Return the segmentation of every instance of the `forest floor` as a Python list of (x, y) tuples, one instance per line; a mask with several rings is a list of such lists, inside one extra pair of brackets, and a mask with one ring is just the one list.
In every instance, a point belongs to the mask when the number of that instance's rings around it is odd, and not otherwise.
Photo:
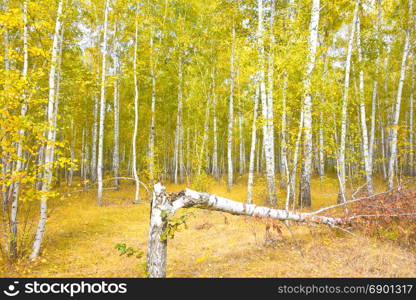
[[(416, 277), (416, 250), (398, 245), (396, 242), (365, 236), (356, 230), (353, 235), (322, 226), (311, 226), (292, 224), (289, 231), (282, 222), (278, 222), (282, 233), (275, 231), (266, 236), (266, 221), (255, 218), (237, 216), (204, 210), (188, 209), (185, 213), (190, 211), (194, 214), (186, 219), (189, 227), (176, 233), (174, 239), (169, 240), (168, 251), (167, 276), (172, 277)], [(105, 191), (105, 205), (99, 208), (95, 202), (95, 191), (67, 195), (59, 200), (51, 201), (42, 255), (36, 262), (23, 261), (12, 268), (0, 267), (0, 277), (145, 277), (144, 267), (145, 255), (141, 258), (120, 256), (115, 244), (124, 243), (128, 246), (146, 251), (147, 234), (149, 219), (149, 206), (145, 191), (142, 189), (146, 204), (131, 205), (134, 186), (129, 182), (123, 183), (119, 191)], [(335, 180), (329, 179), (322, 183), (315, 179), (312, 192), (314, 209), (336, 203), (337, 184)], [(234, 186), (231, 192), (227, 192), (225, 184), (213, 183), (208, 185), (207, 191), (238, 201), (245, 201), (246, 193), (245, 180), (240, 179), (241, 183)], [(177, 192), (186, 186), (167, 184), (167, 192)], [(263, 184), (256, 182), (255, 195), (262, 195)], [(255, 204), (264, 204), (264, 199), (256, 197)]]

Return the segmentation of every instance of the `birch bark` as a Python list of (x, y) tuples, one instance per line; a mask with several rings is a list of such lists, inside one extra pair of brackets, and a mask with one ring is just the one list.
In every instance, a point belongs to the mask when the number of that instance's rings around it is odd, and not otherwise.
[(37, 228), (31, 254), (30, 259), (36, 258), (39, 254), (41, 245), (43, 238), (43, 234), (45, 230), (47, 215), (47, 194), (50, 190), (50, 186), (52, 181), (52, 165), (54, 161), (56, 119), (55, 100), (56, 102), (55, 91), (56, 85), (55, 78), (59, 47), (58, 44), (61, 27), (61, 18), (63, 6), (63, 0), (60, 0), (58, 4), (55, 27), (55, 31), (53, 37), (51, 60), (49, 75), (49, 91), (47, 111), (48, 126), (47, 133), (47, 140), (48, 142), (45, 148), (44, 165), (45, 170), (43, 174), (43, 178), (41, 186), (42, 193), (40, 207), (40, 217)]
[(133, 68), (134, 92), (134, 129), (132, 143), (132, 161), (133, 175), (135, 182), (135, 197), (133, 203), (139, 203), (139, 199), (140, 187), (139, 178), (137, 168), (137, 138), (138, 128), (139, 106), (139, 95), (137, 73), (137, 62), (138, 40), (138, 15), (139, 5), (137, 4), (136, 12), (135, 17), (135, 31), (134, 54)]
[(97, 193), (97, 204), (102, 206), (103, 188), (103, 171), (104, 149), (104, 128), (105, 122), (106, 100), (105, 96), (106, 88), (105, 86), (106, 82), (106, 70), (107, 48), (107, 34), (108, 20), (109, 0), (105, 0), (104, 23), (103, 43), (102, 56), (101, 84), (100, 107), (100, 111), (98, 141), (98, 148), (97, 171), (98, 186)]
[(311, 207), (311, 199), (310, 184), (312, 172), (312, 156), (313, 152), (312, 137), (312, 104), (311, 83), (312, 73), (315, 66), (316, 51), (318, 42), (319, 10), (320, 12), (320, 0), (313, 0), (312, 5), (311, 18), (309, 30), (308, 49), (308, 55), (306, 71), (306, 75), (304, 81), (305, 98), (304, 99), (304, 117), (303, 132), (304, 136), (303, 145), (303, 163), (300, 187), (300, 194), (299, 201), (301, 207)]
[(256, 141), (257, 125), (256, 127), (257, 118), (259, 91), (259, 86), (256, 80), (256, 89), (254, 97), (253, 119), (252, 123), (251, 134), (251, 143), (250, 154), (249, 169), (248, 173), (247, 196), (247, 203), (251, 204), (253, 202), (252, 191), (254, 179), (254, 167), (255, 157), (256, 145)]
[(360, 17), (357, 17), (356, 23), (357, 37), (357, 46), (359, 70), (359, 103), (361, 124), (362, 140), (362, 148), (364, 164), (364, 170), (365, 174), (367, 191), (368, 195), (372, 195), (373, 193), (372, 167), (371, 165), (370, 158), (368, 139), (368, 134), (366, 118), (366, 110), (364, 96), (364, 75), (362, 57), (361, 42)]
[(412, 22), (411, 16), (413, 7), (412, 8), (413, 1), (409, 0), (408, 8), (409, 18), (407, 28), (406, 27), (405, 39), (402, 58), (401, 65), (400, 75), (394, 112), (393, 117), (391, 133), (391, 142), (390, 155), (388, 163), (388, 189), (392, 189), (394, 184), (395, 165), (397, 158), (397, 145), (398, 127), (399, 123), (401, 102), (403, 86), (405, 78), (406, 66), (406, 62), (410, 49), (410, 35), (411, 27), (410, 23)]
[(343, 95), (341, 113), (341, 123), (340, 144), (338, 156), (337, 166), (337, 170), (340, 189), (338, 197), (338, 202), (345, 202), (346, 200), (345, 189), (346, 191), (346, 179), (345, 160), (346, 144), (347, 118), (348, 96), (350, 80), (351, 58), (352, 54), (354, 37), (355, 33), (356, 23), (360, 2), (360, 0), (356, 0), (353, 19), (350, 33), (348, 43), (347, 54), (345, 66), (345, 74)]
[(235, 74), (234, 65), (235, 43), (235, 26), (233, 22), (232, 29), (232, 39), (230, 65), (231, 70), (230, 71), (230, 92), (229, 101), (228, 124), (228, 129), (227, 133), (228, 137), (227, 142), (227, 157), (228, 179), (228, 184), (227, 187), (229, 192), (233, 185), (233, 162), (232, 158), (233, 142), (233, 133), (234, 111), (234, 96)]
[(115, 186), (118, 191), (119, 188), (119, 178), (118, 180), (119, 174), (119, 137), (119, 93), (118, 89), (119, 81), (119, 68), (118, 51), (117, 28), (117, 22), (114, 25), (114, 54), (113, 58), (115, 75), (114, 88), (113, 102), (114, 110), (114, 141), (113, 164), (113, 171), (115, 179)]
[(263, 13), (263, 0), (258, 0), (258, 35), (259, 73), (260, 93), (262, 108), (262, 116), (264, 121), (263, 128), (263, 143), (266, 166), (266, 174), (269, 202), (272, 206), (277, 204), (276, 192), (274, 155), (273, 142), (273, 133), (270, 129), (270, 122), (269, 117), (271, 117), (269, 102), (266, 89), (265, 76), (265, 53), (263, 40), (264, 36)]
[[(17, 232), (18, 206), (20, 191), (20, 180), (18, 179), (14, 185), (13, 193), (13, 197), (10, 214), (10, 227), (11, 237), (9, 249), (12, 258), (14, 261), (17, 257)], [(23, 62), (22, 77), (26, 86), (28, 70), (28, 21), (27, 0), (25, 0), (22, 5), (23, 31)], [(23, 161), (23, 138), (25, 134), (25, 129), (19, 129), (19, 139), (17, 143), (17, 159), (15, 168), (15, 172), (19, 177), (22, 169)], [(23, 102), (20, 114), (23, 119), (26, 115), (28, 107), (27, 100), (26, 89), (24, 89), (23, 94)], [(10, 68), (9, 67), (6, 62), (6, 69)]]

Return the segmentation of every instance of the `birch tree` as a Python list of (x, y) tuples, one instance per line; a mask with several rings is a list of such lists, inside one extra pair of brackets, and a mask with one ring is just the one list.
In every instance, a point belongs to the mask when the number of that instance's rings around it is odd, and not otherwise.
[(264, 41), (263, 43), (264, 35), (263, 12), (263, 0), (257, 0), (258, 10), (258, 27), (257, 31), (258, 39), (259, 73), (260, 95), (262, 107), (262, 116), (264, 120), (263, 129), (263, 141), (266, 165), (266, 175), (268, 190), (268, 197), (271, 205), (276, 205), (277, 203), (275, 181), (275, 170), (273, 142), (273, 132), (270, 127), (269, 117), (273, 114), (269, 112), (272, 108), (268, 105), (270, 104), (266, 93), (265, 72), (265, 58)]
[(228, 179), (228, 191), (230, 191), (233, 185), (233, 162), (232, 158), (233, 146), (233, 134), (234, 112), (234, 96), (235, 74), (234, 64), (235, 40), (235, 30), (234, 19), (233, 21), (232, 28), (231, 46), (230, 69), (230, 92), (229, 101), (228, 122), (228, 126), (227, 137), (228, 135), (227, 144), (227, 157)]
[(108, 20), (109, 0), (106, 0), (105, 3), (104, 14), (103, 35), (102, 58), (101, 83), (100, 106), (99, 121), (98, 144), (97, 172), (98, 185), (97, 194), (97, 204), (102, 206), (103, 188), (103, 179), (104, 141), (105, 114), (106, 112), (106, 71), (107, 49), (107, 34)]
[(55, 92), (56, 84), (55, 80), (58, 57), (59, 45), (58, 45), (61, 26), (61, 21), (63, 6), (63, 0), (59, 0), (56, 16), (55, 29), (53, 37), (52, 49), (49, 74), (49, 90), (47, 110), (47, 118), (48, 122), (47, 135), (47, 143), (45, 148), (44, 163), (45, 168), (42, 181), (41, 188), (42, 193), (40, 205), (40, 218), (37, 227), (34, 241), (32, 251), (30, 255), (30, 259), (36, 258), (39, 254), (45, 229), (47, 216), (47, 199), (52, 181), (52, 174), (54, 161), (56, 121), (56, 108), (57, 104), (55, 104), (56, 98)]
[(115, 180), (115, 186), (118, 191), (119, 187), (119, 155), (120, 157), (119, 150), (119, 110), (120, 112), (119, 105), (119, 71), (118, 50), (117, 29), (117, 25), (115, 22), (114, 27), (114, 56), (113, 54), (114, 71), (115, 75), (114, 84), (113, 107), (114, 111), (114, 141), (113, 164), (113, 169)]
[(371, 162), (370, 161), (371, 157), (369, 147), (369, 143), (367, 126), (366, 115), (366, 110), (364, 98), (365, 97), (364, 90), (364, 75), (362, 58), (361, 39), (360, 21), (360, 17), (357, 17), (356, 23), (357, 37), (357, 41), (358, 61), (360, 69), (359, 72), (359, 100), (361, 125), (362, 137), (362, 146), (364, 165), (364, 169), (366, 181), (367, 191), (369, 195), (373, 194), (372, 168)]
[(318, 40), (318, 30), (319, 20), (320, 0), (313, 0), (312, 5), (311, 18), (309, 30), (308, 49), (308, 54), (306, 70), (306, 75), (304, 80), (305, 96), (303, 106), (304, 104), (303, 113), (304, 111), (303, 130), (304, 138), (303, 142), (304, 152), (302, 175), (300, 187), (300, 203), (301, 207), (311, 207), (311, 197), (310, 184), (312, 172), (312, 156), (313, 152), (312, 145), (312, 107), (311, 82), (312, 73), (315, 66), (315, 62)]
[(253, 187), (254, 177), (254, 166), (255, 160), (256, 142), (257, 128), (256, 124), (257, 120), (258, 102), (259, 98), (259, 86), (257, 81), (254, 98), (253, 117), (251, 132), (251, 145), (250, 149), (249, 168), (248, 172), (247, 195), (247, 203), (251, 204), (253, 201), (252, 191)]
[(347, 54), (346, 58), (345, 67), (345, 72), (343, 92), (341, 112), (341, 124), (340, 143), (337, 162), (337, 172), (339, 183), (340, 189), (338, 199), (339, 202), (346, 202), (346, 196), (345, 194), (346, 190), (346, 181), (345, 160), (346, 142), (347, 120), (348, 96), (350, 80), (351, 60), (352, 53), (353, 49), (353, 44), (358, 13), (360, 2), (359, 0), (355, 1), (355, 6), (351, 28), (348, 40)]
[(393, 116), (391, 134), (391, 138), (390, 155), (388, 163), (388, 189), (392, 189), (394, 184), (395, 166), (397, 158), (397, 145), (398, 127), (399, 123), (402, 93), (405, 78), (406, 68), (406, 62), (410, 49), (410, 36), (413, 19), (412, 17), (413, 7), (412, 8), (413, 1), (409, 0), (408, 7), (408, 23), (405, 34), (405, 38), (401, 63), (400, 75), (399, 80), (397, 91), (396, 101), (394, 107), (394, 112)]
[[(9, 249), (12, 259), (17, 259), (17, 249), (18, 211), (19, 200), (20, 190), (20, 180), (16, 180), (13, 192), (13, 199), (11, 211), (10, 216), (10, 226), (11, 236), (10, 247)], [(26, 85), (28, 71), (28, 21), (27, 0), (25, 0), (22, 5), (23, 31), (23, 62), (22, 77)], [(15, 172), (18, 174), (21, 172), (23, 164), (23, 143), (22, 139), (25, 134), (25, 130), (20, 128), (19, 133), (19, 140), (17, 143), (17, 159), (15, 168)], [(23, 93), (23, 102), (20, 113), (20, 114), (23, 119), (26, 115), (28, 107), (27, 98), (27, 93), (25, 90)]]
[(132, 149), (133, 153), (132, 154), (133, 174), (136, 186), (135, 191), (135, 195), (133, 203), (138, 203), (139, 201), (140, 186), (138, 173), (137, 168), (137, 135), (138, 129), (139, 107), (138, 99), (139, 95), (137, 73), (137, 63), (138, 41), (138, 18), (139, 4), (137, 3), (135, 18), (135, 27), (134, 50), (133, 72), (134, 84), (134, 129), (132, 141)]

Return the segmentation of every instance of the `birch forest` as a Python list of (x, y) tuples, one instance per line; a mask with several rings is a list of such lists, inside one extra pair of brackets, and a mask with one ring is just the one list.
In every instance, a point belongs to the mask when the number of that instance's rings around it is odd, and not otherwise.
[(0, 0), (0, 184), (1, 190), (0, 277), (229, 277), (388, 277), (415, 276), (416, 264), (416, 138), (415, 123), (416, 3), (409, 0)]

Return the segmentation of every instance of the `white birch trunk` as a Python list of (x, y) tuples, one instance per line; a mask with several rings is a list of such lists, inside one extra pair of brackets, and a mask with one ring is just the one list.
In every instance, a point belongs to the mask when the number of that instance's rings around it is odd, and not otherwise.
[(287, 193), (286, 198), (285, 209), (288, 210), (289, 208), (290, 203), (292, 202), (294, 207), (294, 200), (296, 183), (297, 171), (298, 158), (301, 139), (304, 126), (303, 127), (304, 119), (304, 113), (302, 109), (301, 111), (299, 125), (298, 135), (296, 140), (294, 152), (293, 157), (292, 168), (290, 172), (288, 169), (288, 174)]
[(156, 94), (156, 78), (154, 61), (153, 57), (153, 35), (150, 39), (151, 56), (150, 57), (150, 70), (152, 86), (151, 99), (151, 118), (150, 122), (149, 141), (149, 157), (148, 155), (149, 163), (149, 176), (152, 183), (155, 179), (155, 161), (154, 154), (155, 148), (154, 150), (155, 138), (155, 116)]
[(321, 216), (316, 213), (297, 213), (286, 210), (277, 209), (238, 202), (226, 198), (211, 194), (198, 192), (190, 189), (186, 189), (171, 197), (166, 196), (166, 188), (158, 181), (154, 186), (149, 235), (148, 240), (147, 263), (147, 271), (150, 278), (161, 278), (166, 277), (167, 247), (167, 239), (164, 233), (167, 225), (167, 215), (174, 215), (180, 208), (188, 208), (196, 206), (199, 208), (229, 213), (235, 215), (240, 215), (261, 218), (270, 218), (284, 221), (288, 220), (296, 222), (304, 222), (328, 225), (332, 227), (339, 225), (345, 224), (350, 220)]
[[(275, 0), (271, 0), (270, 7), (271, 12), (270, 19), (270, 27), (269, 31), (270, 39), (270, 48), (268, 58), (268, 73), (267, 78), (268, 82), (267, 101), (267, 118), (269, 153), (269, 157), (268, 165), (270, 162), (270, 172), (273, 179), (272, 183), (273, 187), (271, 189), (274, 196), (276, 191), (275, 182), (275, 156), (274, 133), (274, 109), (273, 105), (274, 99), (274, 64), (274, 51), (275, 43), (274, 28), (275, 12), (276, 14)], [(273, 198), (272, 202), (276, 202), (277, 200)]]
[(56, 122), (56, 104), (55, 89), (56, 85), (55, 78), (59, 47), (58, 43), (61, 24), (61, 18), (63, 6), (63, 0), (59, 0), (56, 18), (55, 31), (53, 37), (51, 60), (49, 75), (49, 91), (47, 111), (48, 126), (47, 133), (47, 140), (48, 142), (45, 148), (44, 163), (44, 169), (43, 178), (41, 186), (42, 193), (40, 207), (40, 217), (36, 232), (30, 259), (36, 258), (39, 254), (44, 232), (45, 230), (47, 215), (47, 194), (50, 190), (50, 186), (52, 181), (52, 175), (54, 158)]
[(304, 152), (301, 182), (300, 185), (300, 195), (299, 200), (301, 207), (311, 207), (311, 199), (310, 184), (312, 172), (312, 156), (313, 152), (312, 137), (312, 107), (311, 82), (312, 73), (315, 66), (315, 62), (318, 39), (319, 13), (320, 9), (320, 0), (313, 0), (312, 5), (311, 18), (309, 30), (308, 49), (308, 55), (306, 71), (306, 75), (304, 81), (305, 98), (304, 99), (304, 119), (303, 130), (304, 138), (303, 142)]
[(371, 167), (368, 139), (368, 134), (366, 118), (366, 110), (364, 96), (365, 98), (364, 89), (364, 76), (362, 56), (361, 43), (360, 18), (359, 16), (356, 21), (357, 39), (358, 63), (360, 68), (359, 75), (359, 103), (361, 124), (362, 140), (362, 148), (364, 164), (364, 170), (365, 174), (367, 191), (368, 195), (373, 195), (372, 165)]
[[(18, 179), (14, 184), (13, 197), (10, 214), (10, 229), (11, 237), (9, 249), (11, 257), (14, 261), (17, 257), (17, 238), (18, 214), (18, 204), (20, 193), (20, 180)], [(28, 71), (28, 23), (27, 0), (25, 0), (22, 7), (23, 29), (23, 61), (22, 78), (26, 87), (26, 83)], [(17, 143), (17, 159), (15, 168), (15, 172), (18, 176), (22, 169), (23, 163), (23, 138), (25, 134), (25, 129), (19, 129), (19, 139)], [(23, 102), (20, 114), (23, 119), (26, 115), (28, 107), (27, 102), (27, 92), (25, 87), (23, 94)], [(6, 70), (9, 68), (8, 63), (8, 56), (9, 55), (5, 54), (6, 58)]]
[(377, 96), (378, 83), (375, 79), (373, 83), (372, 102), (371, 125), (370, 133), (369, 150), (369, 159), (371, 166), (371, 170), (373, 171), (374, 158), (375, 138), (375, 131), (376, 125), (375, 127), (376, 117)]
[[(400, 114), (400, 110), (402, 94), (403, 86), (405, 78), (407, 56), (408, 56), (410, 48), (410, 34), (411, 28), (409, 23), (408, 25), (406, 29), (405, 40), (402, 59), (401, 66), (400, 75), (395, 106), (392, 125), (391, 134), (391, 144), (390, 155), (388, 163), (388, 189), (392, 189), (394, 184), (394, 169), (397, 158), (397, 143), (398, 129)], [(408, 23), (412, 22), (411, 15), (412, 17), (412, 0), (409, 0), (409, 18)]]
[(356, 21), (357, 19), (360, 2), (361, 1), (357, 0), (355, 4), (354, 14), (349, 37), (348, 44), (346, 61), (345, 66), (345, 74), (343, 95), (341, 113), (341, 123), (340, 144), (338, 156), (337, 166), (337, 170), (340, 189), (338, 198), (338, 202), (345, 202), (346, 200), (345, 189), (346, 191), (346, 181), (345, 160), (346, 144), (347, 118), (348, 96), (350, 80), (351, 59), (353, 48), (353, 44), (356, 25)]
[(98, 141), (98, 148), (97, 171), (98, 186), (97, 193), (97, 204), (102, 206), (103, 188), (103, 171), (104, 149), (104, 129), (105, 121), (106, 101), (106, 97), (105, 93), (106, 91), (105, 87), (106, 81), (106, 70), (107, 48), (107, 34), (108, 20), (109, 0), (105, 0), (104, 25), (103, 41), (102, 60), (102, 68), (100, 104), (100, 109)]
[(133, 175), (135, 182), (135, 195), (133, 203), (139, 203), (139, 199), (140, 187), (139, 178), (137, 168), (137, 137), (138, 129), (139, 107), (139, 95), (137, 75), (137, 62), (138, 40), (138, 14), (139, 6), (137, 3), (137, 7), (135, 17), (135, 31), (134, 54), (133, 68), (134, 86), (134, 129), (132, 141), (132, 163)]
[(165, 217), (162, 216), (162, 212), (165, 211), (168, 204), (168, 199), (165, 194), (165, 187), (163, 187), (161, 183), (156, 183), (154, 187), (151, 205), (150, 222), (150, 226), (148, 236), (147, 266), (147, 273), (150, 278), (161, 278), (166, 277), (167, 242), (167, 239), (162, 239), (162, 235), (167, 225), (167, 221)]
[[(174, 162), (174, 183), (176, 184), (183, 181), (183, 162), (181, 158), (180, 152), (182, 151), (183, 137), (182, 115), (183, 109), (183, 90), (182, 92), (183, 77), (182, 64), (183, 66), (182, 58), (180, 55), (178, 65), (178, 75), (179, 79), (178, 86), (178, 99), (177, 118), (175, 135)], [(179, 174), (179, 180), (177, 179)]]
[(258, 102), (259, 98), (259, 86), (256, 79), (256, 89), (254, 99), (253, 118), (251, 132), (251, 145), (250, 152), (249, 169), (248, 173), (247, 194), (247, 203), (251, 204), (253, 201), (252, 193), (254, 178), (254, 164), (255, 160), (256, 142), (256, 138), (257, 128), (256, 124), (257, 120)]
[(273, 133), (270, 129), (269, 123), (273, 121), (268, 119), (271, 116), (268, 97), (266, 92), (265, 75), (265, 53), (263, 39), (264, 32), (263, 19), (263, 0), (258, 0), (258, 34), (259, 68), (260, 95), (262, 107), (262, 116), (264, 120), (263, 129), (263, 143), (266, 166), (266, 175), (268, 190), (269, 203), (272, 205), (277, 205), (275, 179), (275, 171), (273, 141)]
[(198, 159), (197, 175), (200, 175), (203, 164), (204, 158), (204, 154), (206, 149), (206, 145), (208, 138), (208, 132), (210, 109), (210, 103), (211, 101), (210, 96), (208, 96), (205, 113), (204, 125), (203, 130), (203, 137), (200, 151)]
[[(321, 107), (319, 117), (319, 159), (319, 171), (320, 181), (324, 180), (325, 176), (325, 151), (324, 146), (325, 148), (324, 139), (324, 116), (323, 109), (325, 105), (325, 97), (323, 93), (321, 93)], [(323, 75), (324, 79), (327, 75), (328, 71), (328, 56), (326, 53), (325, 57)]]
[(212, 172), (214, 176), (214, 178), (218, 180), (219, 178), (218, 157), (218, 140), (217, 135), (218, 137), (217, 120), (217, 113), (216, 109), (217, 103), (217, 96), (215, 88), (215, 79), (214, 70), (212, 73), (212, 86), (213, 108), (213, 145)]
[(119, 178), (118, 180), (119, 174), (119, 137), (119, 93), (118, 89), (119, 79), (119, 68), (118, 51), (117, 28), (117, 22), (114, 25), (114, 56), (113, 58), (115, 74), (114, 89), (113, 101), (114, 109), (114, 141), (113, 164), (113, 171), (115, 179), (115, 186), (118, 191), (119, 188)]
[(409, 153), (409, 173), (412, 177), (413, 176), (415, 175), (414, 158), (414, 121), (413, 117), (414, 111), (414, 101), (415, 73), (414, 62), (412, 63), (411, 72), (411, 84), (410, 88), (409, 105)]
[(98, 126), (98, 113), (99, 103), (98, 99), (95, 95), (94, 97), (94, 101), (93, 114), (94, 120), (93, 124), (92, 133), (91, 158), (91, 170), (90, 174), (92, 183), (93, 181), (94, 183), (97, 177), (97, 146)]
[(228, 128), (227, 135), (228, 133), (227, 146), (227, 157), (228, 179), (228, 184), (227, 187), (229, 192), (233, 185), (233, 162), (232, 158), (233, 144), (233, 133), (234, 111), (234, 94), (235, 76), (234, 63), (235, 41), (235, 26), (233, 23), (232, 28), (232, 39), (230, 65), (231, 70), (230, 71), (230, 92), (229, 101), (228, 124)]
[(284, 71), (283, 79), (282, 96), (282, 105), (281, 128), (281, 142), (280, 149), (281, 153), (280, 154), (281, 158), (280, 167), (280, 184), (281, 188), (287, 188), (288, 169), (287, 146), (287, 132), (286, 134), (287, 126), (287, 71)]

